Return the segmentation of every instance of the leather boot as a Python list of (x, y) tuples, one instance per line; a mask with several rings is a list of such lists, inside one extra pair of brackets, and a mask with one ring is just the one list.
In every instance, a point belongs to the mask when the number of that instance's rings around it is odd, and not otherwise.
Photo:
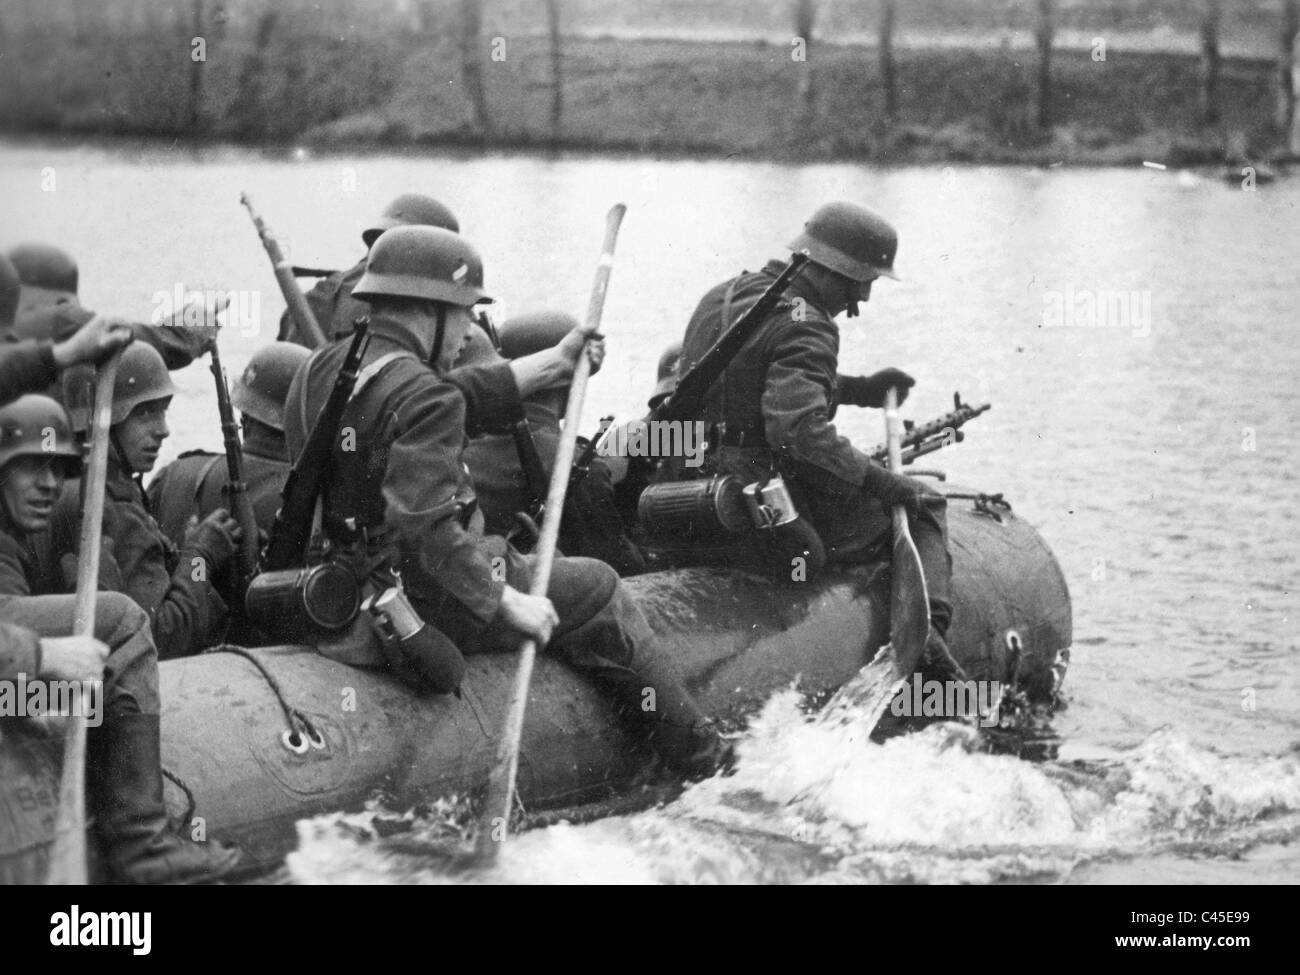
[(139, 884), (192, 884), (216, 881), (232, 873), (243, 859), (238, 851), (220, 846), (196, 843), (176, 835), (169, 827), (164, 799), (160, 757), (160, 716), (135, 713), (106, 715), (104, 726), (97, 732), (94, 764), (98, 828), (106, 849), (108, 863), (116, 881)]
[[(635, 668), (635, 678), (624, 682), (621, 696), (626, 698), (625, 709), (649, 734), (649, 742), (666, 765), (691, 782), (707, 778), (721, 771), (729, 771), (735, 764), (734, 746), (720, 736), (714, 723), (703, 714), (666, 661), (643, 653)], [(653, 709), (646, 707), (649, 698), (644, 691), (654, 688)]]

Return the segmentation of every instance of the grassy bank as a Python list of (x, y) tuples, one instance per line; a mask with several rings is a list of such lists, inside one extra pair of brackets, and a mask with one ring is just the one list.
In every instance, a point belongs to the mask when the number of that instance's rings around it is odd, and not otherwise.
[[(1016, 50), (899, 49), (895, 55), (900, 100), (894, 123), (885, 122), (878, 55), (872, 47), (817, 46), (806, 64), (793, 61), (785, 44), (565, 39), (561, 125), (553, 130), (551, 64), (544, 38), (505, 37), (504, 59), (481, 62), (489, 124), (477, 125), (464, 91), (459, 55), (444, 33), (362, 31), (354, 26), (329, 34), (290, 30), (273, 17), (253, 30), (208, 36), (196, 90), (189, 28), (175, 20), (120, 36), (72, 41), (54, 29), (0, 55), (0, 127), (12, 132), (208, 138), (258, 144), (554, 147), (790, 159), (857, 159), (881, 162), (968, 161), (1097, 164), (1154, 159), (1176, 164), (1266, 160), (1282, 141), (1272, 122), (1274, 67), (1268, 60), (1225, 59), (1220, 97), (1223, 125), (1200, 126), (1199, 62), (1189, 55), (1108, 50), (1105, 62), (1094, 61), (1087, 50), (1054, 53), (1053, 126), (1037, 127), (1034, 54)], [(811, 96), (799, 88), (811, 68)]]

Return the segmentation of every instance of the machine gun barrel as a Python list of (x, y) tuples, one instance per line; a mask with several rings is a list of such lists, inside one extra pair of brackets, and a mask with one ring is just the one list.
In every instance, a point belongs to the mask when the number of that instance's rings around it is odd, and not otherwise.
[[(910, 425), (901, 440), (902, 454), (902, 463), (906, 465), (949, 444), (962, 442), (965, 436), (960, 427), (992, 408), (990, 403), (973, 406), (963, 403), (959, 393), (954, 393), (954, 410), (936, 419), (920, 425)], [(887, 446), (881, 443), (869, 454), (873, 459), (884, 464), (887, 455)]]

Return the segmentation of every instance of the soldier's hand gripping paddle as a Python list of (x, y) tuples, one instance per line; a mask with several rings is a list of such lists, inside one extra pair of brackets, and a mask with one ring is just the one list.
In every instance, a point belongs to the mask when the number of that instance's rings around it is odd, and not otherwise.
[[(870, 734), (898, 690), (914, 673), (922, 658), (930, 630), (928, 593), (919, 554), (912, 539), (904, 507), (896, 504), (891, 512), (893, 526), (892, 575), (890, 618), (890, 640), (862, 670), (831, 699), (826, 708), (827, 714), (852, 712), (853, 720), (862, 721)], [(895, 473), (902, 473), (901, 450), (902, 426), (897, 411), (897, 390), (891, 387), (886, 394), (885, 413), (889, 469)]]
[[(505, 721), (497, 745), (496, 760), (490, 774), (484, 808), (479, 822), (476, 858), (479, 865), (487, 866), (494, 862), (507, 836), (510, 815), (513, 807), (519, 751), (530, 683), (537, 650), (536, 642), (530, 639), (524, 643)], [(568, 398), (562, 433), (553, 465), (530, 591), (533, 596), (546, 596), (557, 543), (560, 519), (572, 464), (590, 367), (585, 345), (575, 367)], [(627, 207), (617, 203), (607, 214), (604, 239), (583, 331), (588, 340), (598, 332), (612, 266), (617, 235)]]
[[(85, 477), (85, 498), (81, 520), (77, 585), (75, 594), (73, 635), (87, 637), (94, 635), (108, 452), (114, 385), (120, 359), (120, 351), (101, 366), (96, 381), (91, 429), (91, 446)], [(88, 702), (84, 685), (78, 692), (65, 737), (63, 764), (50, 867), (47, 879), (48, 884), (85, 885), (88, 881), (85, 810), (85, 757), (87, 736), (86, 709)]]

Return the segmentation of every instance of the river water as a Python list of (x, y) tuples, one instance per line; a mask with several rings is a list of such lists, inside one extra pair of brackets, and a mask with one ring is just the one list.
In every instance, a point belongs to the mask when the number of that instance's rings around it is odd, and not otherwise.
[[(231, 373), (274, 334), (281, 303), (264, 254), (238, 200), (246, 189), (299, 263), (341, 268), (359, 258), (362, 223), (400, 191), (427, 191), (450, 203), (486, 258), (488, 284), (508, 312), (585, 308), (605, 211), (617, 199), (629, 204), (605, 315), (610, 357), (589, 391), (590, 413), (637, 413), (653, 385), (654, 362), (709, 285), (776, 255), (818, 203), (848, 197), (881, 209), (901, 228), (900, 282), (880, 281), (861, 318), (843, 321), (842, 372), (898, 365), (919, 379), (904, 412), (919, 421), (949, 409), (953, 391), (995, 407), (968, 428), (968, 441), (935, 457), (954, 481), (1003, 494), (1042, 532), (1062, 563), (1074, 599), (1075, 642), (1057, 760), (1037, 764), (975, 750), (962, 732), (938, 728), (868, 750), (800, 713), (794, 692), (775, 696), (742, 743), (738, 774), (701, 784), (656, 811), (530, 832), (512, 844), (497, 878), (534, 881), (973, 882), (1009, 881), (1254, 883), (1300, 881), (1300, 664), (1297, 657), (1297, 488), (1300, 267), (1300, 182), (1278, 182), (1248, 190), (1215, 174), (1135, 169), (911, 168), (527, 156), (277, 155), (120, 144), (70, 147), (24, 143), (0, 148), (4, 244), (34, 238), (58, 242), (78, 255), (86, 305), (144, 320), (176, 286), (242, 291), (250, 318), (221, 338)], [(321, 820), (306, 824), (289, 870), (299, 880), (438, 880), (430, 865)], [(182, 449), (221, 444), (206, 370), (183, 371), (165, 461)], [(878, 414), (844, 410), (840, 428), (869, 445), (883, 438)]]

